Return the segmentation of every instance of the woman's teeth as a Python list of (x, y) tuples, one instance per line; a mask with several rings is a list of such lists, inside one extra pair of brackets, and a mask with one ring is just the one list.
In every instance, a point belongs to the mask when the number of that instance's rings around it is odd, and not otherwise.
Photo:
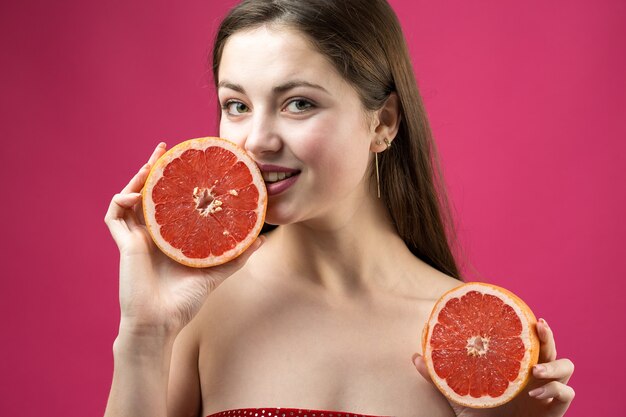
[(271, 183), (283, 180), (290, 177), (294, 175), (293, 173), (279, 172), (262, 172), (262, 175), (265, 182), (270, 183)]

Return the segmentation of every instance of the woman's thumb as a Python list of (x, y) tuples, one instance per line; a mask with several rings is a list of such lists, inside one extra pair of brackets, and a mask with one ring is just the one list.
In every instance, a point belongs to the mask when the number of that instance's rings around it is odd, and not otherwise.
[(431, 378), (423, 357), (419, 353), (415, 353), (412, 358), (413, 362), (414, 365), (417, 370), (422, 376), (425, 379), (429, 382), (432, 383), (432, 379)]

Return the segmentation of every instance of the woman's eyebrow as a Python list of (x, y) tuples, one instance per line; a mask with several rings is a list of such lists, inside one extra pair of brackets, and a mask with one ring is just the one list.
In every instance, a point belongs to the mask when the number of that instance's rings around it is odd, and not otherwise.
[(228, 88), (232, 90), (236, 91), (240, 93), (245, 94), (245, 92), (244, 88), (240, 85), (228, 82), (229, 81), (220, 81), (217, 86), (219, 88)]
[[(320, 85), (301, 80), (292, 80), (274, 87), (272, 91), (276, 94), (283, 93), (291, 89), (298, 87), (307, 87), (317, 89), (327, 93), (329, 92), (326, 89)], [(218, 88), (227, 88), (236, 91), (240, 93), (245, 94), (245, 89), (241, 85), (229, 82), (225, 80), (218, 83)]]
[(276, 93), (282, 93), (291, 89), (298, 87), (307, 87), (321, 90), (322, 91), (328, 93), (328, 91), (320, 85), (301, 80), (293, 80), (277, 86), (272, 89)]

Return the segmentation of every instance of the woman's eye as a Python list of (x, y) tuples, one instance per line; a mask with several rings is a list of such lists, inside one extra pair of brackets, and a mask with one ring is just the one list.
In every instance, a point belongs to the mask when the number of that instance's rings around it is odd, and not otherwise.
[(286, 107), (286, 108), (289, 112), (296, 113), (300, 113), (308, 110), (313, 107), (312, 103), (306, 100), (302, 99), (297, 99), (290, 101)]
[(233, 115), (237, 115), (245, 113), (249, 111), (249, 110), (248, 106), (241, 102), (235, 101), (230, 101), (225, 104), (222, 108), (228, 112), (226, 113)]

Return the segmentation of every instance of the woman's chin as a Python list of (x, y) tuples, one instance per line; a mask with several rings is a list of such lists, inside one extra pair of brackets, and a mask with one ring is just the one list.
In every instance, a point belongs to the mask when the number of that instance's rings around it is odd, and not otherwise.
[(279, 209), (273, 208), (268, 205), (265, 218), (265, 223), (274, 226), (278, 226), (290, 224), (296, 221), (292, 213), (287, 213)]

